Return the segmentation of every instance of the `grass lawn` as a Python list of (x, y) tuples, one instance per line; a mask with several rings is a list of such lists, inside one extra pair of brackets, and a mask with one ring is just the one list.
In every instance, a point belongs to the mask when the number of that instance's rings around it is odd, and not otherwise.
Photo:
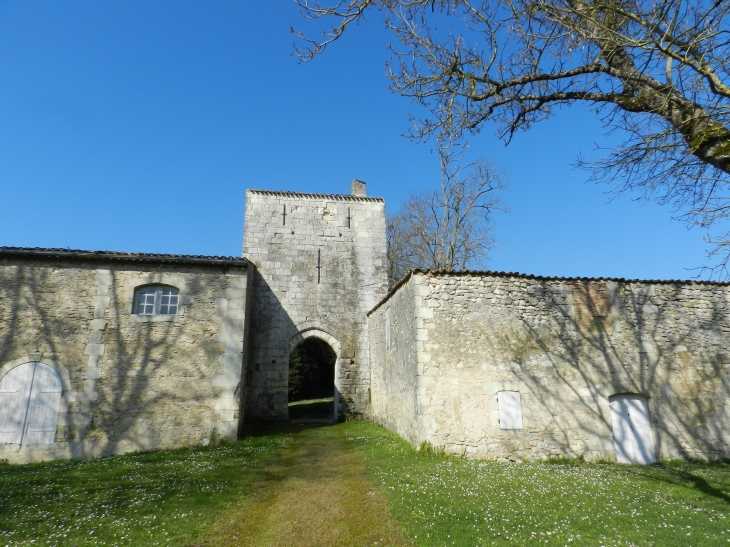
[(93, 460), (55, 462), (17, 466), (0, 465), (0, 546), (115, 546), (194, 545), (195, 540), (205, 534), (211, 523), (259, 483), (261, 468), (277, 457), (290, 437), (289, 433), (283, 431), (248, 439), (231, 445), (124, 455)]
[(398, 545), (441, 546), (451, 545), (710, 546), (730, 544), (730, 465), (686, 463), (643, 467), (611, 464), (552, 463), (510, 464), (420, 454), (393, 434), (372, 424), (353, 422), (334, 425), (287, 425), (255, 431), (245, 440), (231, 445), (120, 456), (88, 461), (73, 461), (17, 466), (0, 465), (0, 546), (167, 545), (185, 547), (296, 545)]
[(363, 455), (373, 480), (386, 493), (392, 515), (403, 524), (416, 543), (423, 546), (529, 545), (632, 546), (713, 546), (730, 544), (730, 465), (691, 463), (645, 466), (609, 464), (554, 463), (514, 464), (420, 455), (407, 444), (388, 431), (370, 424), (346, 423), (348, 438)]

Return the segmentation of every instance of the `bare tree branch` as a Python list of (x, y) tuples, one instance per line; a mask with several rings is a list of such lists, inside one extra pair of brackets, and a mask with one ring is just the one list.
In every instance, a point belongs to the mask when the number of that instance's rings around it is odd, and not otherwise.
[[(624, 142), (599, 162), (578, 164), (592, 170), (593, 179), (611, 183), (616, 191), (637, 190), (646, 197), (673, 206), (678, 217), (688, 223), (715, 229), (730, 212), (712, 205), (730, 198), (730, 2), (713, 0), (351, 0), (326, 7), (312, 6), (305, 0), (296, 0), (307, 17), (335, 22), (321, 41), (311, 40), (303, 58), (307, 61), (343, 34), (350, 25), (377, 9), (385, 14), (385, 23), (397, 39), (389, 74), (393, 90), (424, 106), (430, 114), (415, 123), (413, 138), (448, 135), (448, 139), (466, 137), (483, 129), (488, 122), (496, 123), (498, 136), (508, 142), (514, 134), (551, 115), (556, 106), (588, 102), (610, 130), (626, 136)], [(730, 255), (730, 235), (708, 237), (716, 247), (712, 257), (726, 262)]]
[(450, 141), (441, 141), (439, 148), (441, 167), (441, 184), (439, 189), (411, 195), (398, 213), (389, 217), (387, 225), (388, 249), (388, 270), (391, 287), (412, 268), (427, 268), (450, 271), (460, 269), (481, 267), (496, 244), (491, 232), (492, 214), (495, 210), (505, 210), (498, 195), (504, 187), (503, 177), (489, 164), (479, 160), (461, 166), (464, 150)]

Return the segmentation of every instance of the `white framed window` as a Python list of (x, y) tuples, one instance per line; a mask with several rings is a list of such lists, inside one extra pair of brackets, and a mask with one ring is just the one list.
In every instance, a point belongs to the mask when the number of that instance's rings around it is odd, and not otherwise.
[(151, 285), (138, 288), (135, 292), (133, 312), (136, 315), (148, 316), (161, 315), (174, 315), (178, 313), (179, 293), (177, 288), (161, 285)]
[(389, 350), (391, 347), (391, 323), (390, 308), (385, 310), (385, 342), (386, 350)]
[(497, 393), (498, 402), (499, 418), (500, 428), (504, 430), (516, 430), (523, 429), (523, 425), (520, 393), (516, 391), (501, 391)]

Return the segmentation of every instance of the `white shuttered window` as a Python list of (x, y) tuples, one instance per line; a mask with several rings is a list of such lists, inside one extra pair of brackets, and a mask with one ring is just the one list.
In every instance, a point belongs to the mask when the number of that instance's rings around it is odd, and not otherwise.
[(523, 428), (520, 393), (515, 391), (502, 391), (497, 393), (498, 401), (499, 418), (500, 428), (510, 430)]
[(42, 363), (31, 362), (23, 364), (12, 369), (0, 380), (0, 444), (52, 444), (54, 440), (62, 391), (62, 386), (60, 378), (54, 369)]

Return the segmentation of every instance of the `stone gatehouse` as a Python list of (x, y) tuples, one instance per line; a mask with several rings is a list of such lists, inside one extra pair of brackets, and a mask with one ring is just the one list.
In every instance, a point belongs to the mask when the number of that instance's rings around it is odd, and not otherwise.
[(413, 272), (387, 292), (385, 202), (366, 195), (364, 183), (353, 180), (349, 196), (249, 190), (246, 199), (243, 258), (38, 249), (0, 248), (0, 459), (23, 462), (205, 444), (218, 437), (236, 440), (245, 421), (288, 419), (289, 355), (300, 344), (314, 337), (329, 345), (335, 354), (332, 418), (355, 414), (379, 422), (417, 445), (427, 442), (456, 454), (496, 459), (527, 460), (564, 456), (646, 463), (659, 458), (725, 458), (730, 456), (730, 288), (727, 283), (548, 278), (490, 272)]
[(350, 195), (328, 195), (248, 190), (247, 194), (243, 254), (256, 266), (253, 294), (251, 356), (246, 379), (246, 415), (250, 418), (287, 419), (287, 401), (289, 352), (306, 337), (316, 336), (330, 344), (337, 356), (335, 367), (335, 414), (368, 414), (368, 393), (370, 382), (369, 345), (365, 314), (387, 293), (385, 221), (385, 204), (383, 199), (366, 197), (364, 183), (355, 180)]

